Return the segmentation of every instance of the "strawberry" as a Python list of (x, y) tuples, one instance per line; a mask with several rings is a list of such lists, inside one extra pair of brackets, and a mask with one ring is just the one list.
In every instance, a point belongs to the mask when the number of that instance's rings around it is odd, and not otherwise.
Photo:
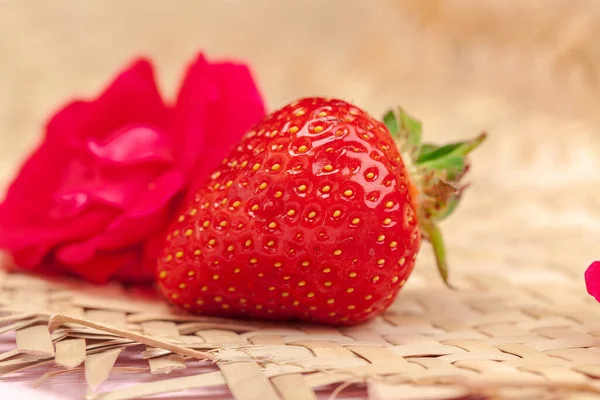
[(448, 282), (444, 246), (438, 223), (453, 211), (462, 193), (461, 179), (468, 167), (465, 156), (485, 138), (484, 133), (473, 140), (440, 147), (421, 144), (421, 124), (402, 110), (387, 113), (382, 123), (360, 109), (342, 100), (318, 98), (307, 98), (292, 103), (267, 116), (245, 136), (185, 204), (166, 239), (164, 255), (158, 262), (158, 285), (163, 294), (175, 304), (191, 311), (207, 315), (287, 320), (308, 320), (322, 324), (351, 325), (365, 321), (379, 314), (391, 304), (411, 273), (423, 238), (432, 243), (442, 278)]

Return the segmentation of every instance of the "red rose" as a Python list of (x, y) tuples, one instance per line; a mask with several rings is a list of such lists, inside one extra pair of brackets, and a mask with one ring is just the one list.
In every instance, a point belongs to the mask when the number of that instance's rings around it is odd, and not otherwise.
[(247, 130), (265, 115), (264, 104), (248, 68), (242, 64), (229, 62), (210, 63), (200, 54), (189, 67), (174, 105), (165, 104), (156, 86), (153, 69), (149, 61), (140, 58), (120, 74), (97, 99), (89, 101), (76, 101), (69, 104), (52, 117), (46, 128), (44, 140), (29, 157), (8, 189), (4, 202), (0, 206), (0, 248), (9, 252), (18, 268), (39, 272), (71, 273), (93, 282), (102, 283), (112, 278), (130, 281), (145, 281), (153, 277), (157, 249), (172, 213), (186, 194), (189, 184), (203, 178), (222, 158)]
[(600, 261), (595, 261), (588, 267), (585, 273), (585, 278), (586, 288), (589, 294), (595, 298), (600, 303)]

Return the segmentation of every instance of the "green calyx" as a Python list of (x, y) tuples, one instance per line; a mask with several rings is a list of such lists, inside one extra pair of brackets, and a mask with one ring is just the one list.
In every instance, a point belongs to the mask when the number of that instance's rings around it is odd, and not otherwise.
[(422, 143), (422, 123), (402, 109), (387, 111), (383, 120), (395, 141), (403, 161), (410, 173), (411, 181), (418, 193), (416, 201), (418, 219), (423, 238), (431, 243), (434, 253), (438, 270), (445, 284), (451, 288), (448, 279), (448, 267), (444, 242), (442, 234), (438, 224), (455, 210), (459, 203), (463, 193), (467, 186), (462, 181), (470, 166), (467, 155), (481, 144), (486, 138), (486, 133), (482, 133), (471, 140), (438, 146), (434, 144)]

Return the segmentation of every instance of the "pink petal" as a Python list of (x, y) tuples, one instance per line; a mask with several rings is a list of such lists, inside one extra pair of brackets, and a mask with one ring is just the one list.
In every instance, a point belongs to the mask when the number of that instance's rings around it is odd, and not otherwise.
[(39, 262), (46, 255), (49, 250), (59, 243), (85, 239), (102, 230), (117, 216), (114, 210), (106, 209), (97, 209), (76, 217), (47, 221), (37, 224), (25, 220), (17, 221), (9, 221), (3, 217), (11, 211), (0, 205), (0, 247), (11, 252), (24, 251), (19, 261), (23, 267), (30, 267)]
[[(96, 100), (72, 102), (59, 111), (47, 124), (45, 139), (25, 161), (7, 191), (7, 195), (0, 207), (0, 246), (14, 254), (21, 265), (33, 268), (58, 244), (88, 240), (99, 232), (103, 232), (125, 207), (133, 205), (141, 193), (147, 192), (149, 183), (165, 169), (164, 162), (172, 156), (165, 153), (165, 138), (154, 138), (154, 154), (144, 153), (143, 149), (131, 150), (128, 155), (138, 158), (152, 158), (162, 164), (140, 167), (134, 165), (125, 170), (102, 169), (97, 156), (104, 156), (114, 162), (127, 154), (122, 149), (123, 142), (113, 144), (112, 153), (101, 147), (129, 126), (143, 126), (154, 132), (163, 132), (170, 114), (161, 98), (155, 83), (151, 65), (146, 60), (138, 60), (122, 72), (117, 77)], [(140, 131), (126, 138), (131, 147), (140, 146)]]
[[(69, 165), (73, 155), (79, 150), (70, 145), (69, 141), (59, 136), (57, 138), (44, 140), (24, 161), (18, 173), (10, 184), (0, 210), (0, 227), (22, 224), (32, 224), (41, 223), (40, 219), (47, 216), (47, 206), (52, 200), (54, 189), (60, 185), (64, 178), (64, 171)], [(77, 112), (81, 109), (81, 104), (71, 104), (65, 108), (64, 112), (68, 113)]]
[(131, 281), (143, 281), (147, 280), (147, 275), (142, 267), (142, 249), (138, 246), (133, 246), (115, 251), (101, 252), (96, 253), (93, 258), (83, 263), (64, 264), (62, 267), (67, 271), (88, 281), (101, 284), (105, 283), (120, 270), (133, 271), (129, 279)]
[(0, 247), (9, 251), (13, 251), (34, 246), (51, 248), (56, 243), (63, 241), (68, 241), (88, 236), (99, 229), (103, 229), (107, 224), (110, 219), (116, 216), (99, 209), (99, 211), (88, 214), (81, 218), (67, 219), (44, 224), (37, 225), (3, 224), (0, 228)]
[(47, 137), (53, 138), (60, 137), (72, 146), (81, 149), (85, 148), (85, 142), (91, 137), (100, 140), (133, 123), (143, 123), (147, 126), (160, 128), (166, 126), (169, 115), (169, 111), (162, 99), (155, 82), (153, 68), (149, 61), (142, 59), (137, 59), (121, 72), (116, 77), (97, 98), (88, 100), (78, 100), (66, 106), (52, 117), (46, 127)]
[(162, 164), (137, 164), (126, 166), (122, 168), (101, 168), (89, 162), (73, 160), (64, 173), (65, 178), (55, 190), (54, 201), (61, 204), (71, 199), (79, 199), (96, 204), (109, 206), (124, 210), (134, 205), (140, 194), (148, 190), (148, 185), (169, 166)]
[(83, 242), (66, 243), (62, 244), (56, 249), (55, 254), (56, 259), (61, 263), (67, 265), (79, 265), (90, 261), (95, 255), (96, 251), (96, 247), (92, 240)]
[(141, 125), (124, 127), (103, 140), (93, 138), (87, 141), (87, 146), (91, 154), (98, 160), (109, 165), (120, 166), (136, 163), (151, 162), (155, 162), (173, 164), (172, 147), (171, 142), (167, 135), (153, 128)]
[(146, 126), (161, 129), (166, 126), (169, 116), (169, 112), (161, 97), (155, 82), (152, 66), (147, 60), (141, 59), (135, 62), (127, 69), (120, 74), (95, 101), (89, 103), (88, 113), (83, 116), (83, 129), (78, 133), (82, 134), (81, 138), (87, 139), (91, 137), (101, 140), (128, 126), (142, 123)]
[(174, 130), (177, 161), (184, 172), (193, 182), (201, 180), (217, 165), (240, 139), (243, 134), (259, 121), (265, 114), (265, 106), (260, 93), (247, 66), (240, 64), (228, 63), (210, 64), (201, 53), (189, 67), (180, 89), (174, 113)]
[[(112, 278), (126, 283), (134, 283), (138, 284), (154, 282), (154, 275), (153, 271), (143, 267), (145, 261), (136, 258), (134, 262), (123, 263), (119, 269), (114, 272)], [(137, 289), (141, 288), (137, 286), (134, 288)], [(132, 286), (131, 290), (134, 289)]]
[(151, 236), (145, 241), (144, 246), (144, 268), (147, 272), (153, 276), (156, 276), (157, 272), (157, 260), (161, 257), (165, 247), (166, 241), (167, 231), (169, 227), (168, 225), (163, 227), (163, 230), (158, 232)]
[(109, 249), (128, 244), (142, 241), (148, 238), (150, 234), (163, 226), (169, 215), (169, 204), (177, 194), (181, 191), (185, 184), (183, 177), (179, 171), (175, 170), (170, 170), (154, 180), (153, 186), (146, 191), (140, 194), (137, 203), (118, 218), (108, 227), (99, 244), (103, 249)]
[(600, 302), (600, 261), (595, 261), (588, 267), (585, 273), (585, 280), (586, 286), (588, 293), (592, 296), (598, 301)]
[(63, 263), (68, 264), (89, 262), (95, 255), (97, 251), (114, 250), (139, 244), (146, 240), (152, 233), (162, 228), (169, 215), (169, 203), (172, 199), (182, 188), (184, 184), (183, 178), (178, 171), (170, 171), (155, 180), (153, 188), (141, 193), (135, 205), (113, 220), (107, 228), (88, 240), (75, 242), (63, 246), (57, 256)]

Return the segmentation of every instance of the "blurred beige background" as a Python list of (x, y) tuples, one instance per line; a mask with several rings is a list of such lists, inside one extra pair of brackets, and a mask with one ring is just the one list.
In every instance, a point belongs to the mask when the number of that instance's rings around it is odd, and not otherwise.
[(271, 109), (306, 94), (344, 97), (378, 116), (392, 105), (401, 104), (424, 121), (427, 137), (438, 140), (471, 136), (484, 129), (490, 133), (490, 141), (474, 156), (473, 185), (460, 212), (445, 224), (453, 263), (466, 271), (484, 268), (506, 268), (517, 279), (535, 279), (535, 268), (556, 268), (556, 279), (581, 279), (581, 273), (593, 258), (600, 258), (597, 246), (600, 230), (600, 116), (596, 112), (600, 98), (600, 50), (597, 39), (600, 32), (600, 4), (595, 0), (406, 0), (202, 1), (116, 0), (92, 1), (70, 0), (0, 0), (0, 182), (9, 179), (27, 150), (37, 142), (45, 118), (73, 95), (92, 96), (132, 57), (140, 53), (154, 58), (164, 92), (171, 96), (184, 65), (201, 49), (212, 57), (233, 56), (251, 63)]

